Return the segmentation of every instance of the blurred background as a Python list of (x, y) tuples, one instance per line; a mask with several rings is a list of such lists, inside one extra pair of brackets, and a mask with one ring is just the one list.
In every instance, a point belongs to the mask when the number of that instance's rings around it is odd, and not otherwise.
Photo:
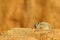
[(17, 27), (24, 28), (35, 28), (34, 25), (36, 22), (47, 22), (53, 26), (53, 28), (60, 28), (60, 0), (0, 0), (0, 32), (7, 30), (11, 28)]

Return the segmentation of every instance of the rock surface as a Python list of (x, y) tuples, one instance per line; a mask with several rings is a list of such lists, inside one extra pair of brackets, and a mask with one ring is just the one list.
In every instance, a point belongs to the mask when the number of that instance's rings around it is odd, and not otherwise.
[(3, 31), (5, 32), (1, 33), (0, 38), (0, 40), (60, 40), (60, 30), (58, 29), (46, 30), (48, 31), (35, 29), (27, 28), (13, 28), (7, 31)]

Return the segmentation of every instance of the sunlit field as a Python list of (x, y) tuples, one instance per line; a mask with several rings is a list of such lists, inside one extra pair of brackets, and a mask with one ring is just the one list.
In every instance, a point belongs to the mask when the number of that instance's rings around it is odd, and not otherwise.
[[(52, 25), (52, 28), (56, 29), (60, 29), (60, 0), (0, 0), (0, 33), (6, 31), (11, 30), (9, 29), (17, 27), (22, 28), (30, 28), (35, 29), (35, 28), (34, 24), (38, 22), (47, 22)], [(33, 39), (32, 38), (32, 40), (33, 40)], [(36, 40), (37, 40), (37, 39), (36, 38)]]

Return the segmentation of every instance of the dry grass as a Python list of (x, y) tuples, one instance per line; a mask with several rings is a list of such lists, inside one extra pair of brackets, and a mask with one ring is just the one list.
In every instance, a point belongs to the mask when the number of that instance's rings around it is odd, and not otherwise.
[(49, 23), (55, 28), (60, 28), (60, 0), (0, 0), (0, 32), (6, 30), (7, 30), (14, 27), (22, 27), (27, 28), (25, 27), (30, 28), (34, 28), (34, 25), (36, 22), (45, 21)]
[[(59, 30), (55, 31), (57, 30), (49, 30), (49, 34), (48, 32), (46, 36), (46, 34), (45, 31), (42, 31), (38, 30), (40, 31), (33, 29), (28, 29), (29, 28), (34, 28), (34, 24), (37, 22), (44, 21), (50, 23), (53, 27), (54, 28), (60, 28), (60, 0), (0, 0), (0, 32), (4, 32), (4, 33), (2, 33), (1, 37), (0, 35), (0, 40), (60, 40), (59, 38), (60, 36), (56, 36), (59, 35), (60, 35), (59, 31), (60, 32)], [(19, 28), (16, 28), (15, 30), (15, 27), (22, 27), (23, 29)], [(28, 28), (26, 29), (23, 28)], [(13, 29), (11, 29), (12, 27)], [(5, 32), (3, 31), (7, 31)]]
[(60, 30), (58, 29), (54, 29), (46, 31), (39, 30), (28, 28), (13, 28), (9, 30), (2, 33), (1, 32), (0, 39), (1, 40), (60, 40)]

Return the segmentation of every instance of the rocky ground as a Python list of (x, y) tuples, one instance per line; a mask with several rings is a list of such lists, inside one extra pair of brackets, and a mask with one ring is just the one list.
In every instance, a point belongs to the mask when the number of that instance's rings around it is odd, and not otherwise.
[(3, 31), (5, 32), (1, 33), (0, 38), (0, 40), (60, 40), (60, 30), (58, 29), (45, 30), (47, 31), (43, 30), (41, 30), (28, 28), (13, 28), (7, 31)]

